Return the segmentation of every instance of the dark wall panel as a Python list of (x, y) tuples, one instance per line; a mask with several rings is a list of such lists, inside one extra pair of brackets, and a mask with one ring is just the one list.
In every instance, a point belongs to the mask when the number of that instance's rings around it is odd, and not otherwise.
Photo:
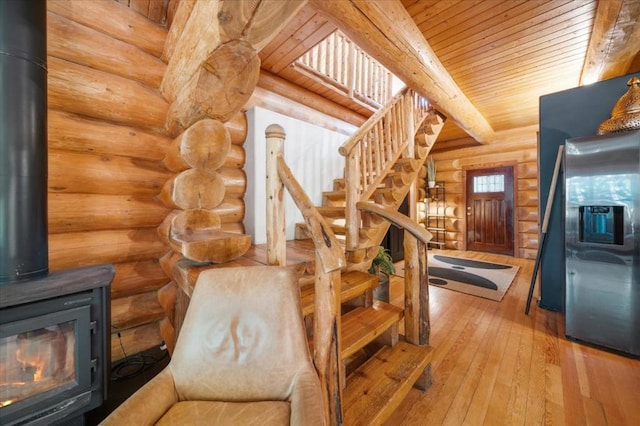
[[(628, 89), (627, 82), (633, 75), (629, 75), (540, 97), (540, 133), (538, 151), (539, 212), (540, 224), (543, 219), (551, 184), (558, 147), (564, 144), (566, 139), (596, 135), (599, 124), (610, 117), (611, 110), (615, 103)], [(564, 211), (563, 176), (561, 172), (558, 180), (550, 218), (544, 250), (542, 255), (539, 275), (541, 288), (540, 306), (546, 309), (564, 311), (565, 266), (564, 261)]]

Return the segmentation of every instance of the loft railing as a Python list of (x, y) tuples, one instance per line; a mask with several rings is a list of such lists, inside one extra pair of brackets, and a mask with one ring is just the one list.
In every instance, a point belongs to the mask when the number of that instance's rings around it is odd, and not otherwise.
[(298, 71), (334, 89), (369, 108), (377, 109), (386, 104), (392, 95), (393, 74), (349, 39), (341, 31), (337, 30), (302, 56), (294, 63)]
[(390, 101), (387, 106), (376, 113), (346, 142), (338, 150), (345, 158), (345, 187), (346, 195), (345, 208), (347, 235), (346, 246), (348, 250), (355, 250), (359, 243), (360, 214), (355, 205), (359, 202), (368, 200), (389, 173), (398, 159), (403, 155), (407, 158), (414, 158), (414, 141), (416, 130), (428, 114), (430, 106), (428, 102), (409, 88), (405, 88)]
[(272, 123), (266, 130), (267, 156), (267, 209), (266, 213), (267, 237), (267, 264), (286, 266), (286, 248), (284, 202), (284, 188), (286, 188), (303, 216), (309, 233), (315, 245), (315, 297), (313, 343), (314, 353), (312, 357), (321, 382), (327, 425), (342, 424), (342, 411), (341, 407), (343, 383), (343, 365), (340, 358), (340, 332), (341, 328), (340, 307), (341, 270), (346, 264), (345, 255), (331, 228), (315, 207), (293, 175), (283, 158), (283, 145), (286, 134), (281, 126)]

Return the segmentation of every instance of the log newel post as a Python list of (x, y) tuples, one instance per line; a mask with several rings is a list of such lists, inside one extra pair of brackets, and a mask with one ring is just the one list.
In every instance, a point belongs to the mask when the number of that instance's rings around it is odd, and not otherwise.
[(419, 274), (420, 280), (419, 286), (420, 300), (420, 328), (419, 345), (429, 345), (430, 335), (430, 305), (429, 294), (427, 254), (427, 244), (417, 239), (417, 249), (419, 254), (420, 266), (420, 270)]
[(429, 300), (427, 266), (426, 248), (426, 244), (418, 239), (408, 231), (405, 230), (404, 235), (405, 269), (405, 338), (407, 342), (418, 345), (427, 345), (429, 341), (430, 326), (429, 319)]
[(328, 425), (342, 425), (342, 395), (344, 371), (340, 355), (340, 306), (341, 269), (347, 265), (344, 252), (330, 226), (317, 210), (289, 169), (282, 155), (283, 143), (286, 134), (281, 126), (274, 124), (266, 128), (267, 154), (267, 264), (284, 266), (286, 245), (285, 236), (285, 222), (283, 200), (284, 189), (286, 188), (304, 218), (306, 226), (315, 247), (315, 292), (313, 361), (320, 379), (325, 407), (325, 415)]
[[(340, 292), (341, 274), (340, 270), (325, 273), (316, 266), (315, 281), (314, 341), (314, 361), (321, 383), (326, 416), (328, 425), (342, 425), (343, 421), (342, 404), (342, 389), (344, 388), (343, 375), (344, 366), (340, 357), (340, 336), (341, 324), (339, 312), (340, 308)], [(316, 252), (316, 265), (321, 265), (321, 259)]]
[(282, 155), (285, 136), (285, 131), (280, 125), (272, 124), (265, 131), (267, 147), (266, 158), (266, 223), (267, 245), (267, 265), (273, 265), (286, 266), (286, 247), (284, 198), (284, 185), (278, 174), (278, 157)]

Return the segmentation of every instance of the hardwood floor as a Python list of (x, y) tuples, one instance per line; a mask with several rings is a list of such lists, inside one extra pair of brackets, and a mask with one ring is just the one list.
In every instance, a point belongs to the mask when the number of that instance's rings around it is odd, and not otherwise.
[[(500, 303), (430, 285), (431, 332), (430, 345), (436, 349), (432, 368), (433, 385), (425, 394), (413, 388), (386, 425), (510, 425), (522, 424), (577, 425), (640, 425), (640, 360), (623, 356), (567, 340), (564, 336), (564, 318), (562, 313), (548, 311), (537, 307), (535, 296), (529, 315), (523, 314), (534, 264), (532, 260), (480, 253), (455, 251), (449, 253), (470, 258), (519, 265), (520, 270), (514, 282)], [(402, 279), (394, 276), (391, 283), (392, 302), (402, 300)]]

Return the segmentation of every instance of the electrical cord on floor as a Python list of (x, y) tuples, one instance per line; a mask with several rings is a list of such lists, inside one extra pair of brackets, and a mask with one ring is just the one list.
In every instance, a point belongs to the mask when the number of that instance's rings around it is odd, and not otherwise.
[(124, 348), (121, 337), (121, 334), (118, 330), (117, 334), (119, 342), (124, 358), (112, 366), (111, 371), (111, 380), (114, 381), (126, 380), (136, 377), (149, 369), (168, 356), (168, 351), (164, 350), (162, 357), (156, 358), (150, 355), (136, 354), (132, 356), (128, 356)]

